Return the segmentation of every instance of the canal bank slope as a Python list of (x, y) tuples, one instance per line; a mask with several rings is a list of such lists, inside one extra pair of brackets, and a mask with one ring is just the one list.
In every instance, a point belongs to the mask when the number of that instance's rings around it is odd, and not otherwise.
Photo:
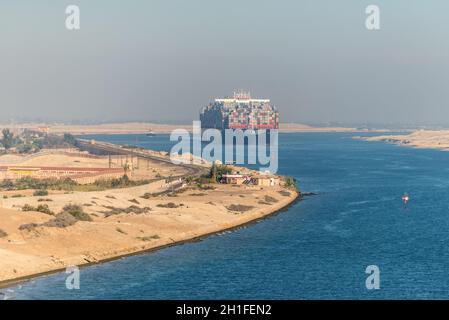
[(158, 249), (196, 239), (215, 233), (237, 227), (268, 216), (286, 207), (295, 201), (299, 195), (296, 191), (279, 186), (270, 187), (222, 185), (218, 184), (210, 188), (194, 185), (188, 186), (173, 193), (157, 195), (158, 187), (143, 186), (97, 192), (76, 192), (68, 194), (51, 194), (45, 198), (50, 208), (56, 210), (67, 204), (79, 204), (92, 219), (92, 221), (77, 221), (73, 224), (55, 223), (55, 217), (44, 213), (18, 211), (21, 205), (30, 203), (36, 205), (39, 198), (31, 196), (9, 199), (3, 203), (6, 208), (0, 209), (0, 287), (36, 276), (64, 269), (69, 266), (82, 266), (106, 261), (125, 256)]

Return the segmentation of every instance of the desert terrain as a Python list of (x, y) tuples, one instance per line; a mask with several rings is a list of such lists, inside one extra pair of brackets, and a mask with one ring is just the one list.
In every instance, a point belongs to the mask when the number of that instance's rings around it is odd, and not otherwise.
[[(132, 172), (132, 179), (150, 179), (148, 183), (132, 187), (111, 189), (99, 191), (80, 191), (50, 190), (44, 195), (37, 195), (35, 190), (0, 190), (0, 286), (5, 286), (16, 280), (25, 279), (36, 275), (63, 269), (73, 265), (80, 266), (103, 261), (179, 243), (238, 226), (264, 217), (292, 203), (298, 196), (297, 191), (281, 186), (264, 187), (249, 185), (202, 184), (191, 181), (171, 180), (166, 177), (183, 174), (183, 167), (153, 161), (148, 166), (141, 164), (139, 168)], [(0, 158), (3, 163), (11, 162), (30, 165), (103, 166), (109, 166), (108, 157), (89, 158), (73, 155), (47, 155), (20, 158), (8, 155)]]
[(364, 138), (368, 141), (384, 141), (417, 148), (431, 148), (445, 150), (449, 150), (449, 130), (419, 130), (413, 132), (409, 134), (399, 135), (389, 135)]

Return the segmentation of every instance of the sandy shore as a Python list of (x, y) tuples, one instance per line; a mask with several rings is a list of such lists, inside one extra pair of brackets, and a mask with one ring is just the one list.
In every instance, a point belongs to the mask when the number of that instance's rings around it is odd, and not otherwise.
[[(180, 243), (210, 234), (236, 227), (267, 216), (291, 204), (298, 196), (296, 192), (278, 187), (261, 189), (260, 187), (234, 187), (227, 185), (217, 185), (216, 190), (199, 190), (187, 188), (175, 197), (166, 195), (147, 199), (140, 198), (145, 192), (159, 190), (156, 182), (151, 186), (143, 186), (119, 190), (91, 193), (57, 194), (49, 196), (53, 201), (48, 203), (51, 209), (56, 211), (67, 203), (93, 204), (85, 208), (94, 221), (78, 221), (75, 225), (63, 228), (41, 226), (30, 230), (20, 230), (20, 225), (32, 223), (41, 224), (51, 220), (52, 216), (36, 212), (25, 212), (9, 209), (23, 204), (36, 202), (36, 197), (26, 197), (2, 201), (5, 208), (0, 209), (0, 229), (8, 235), (0, 239), (0, 286), (6, 286), (15, 280), (19, 280), (53, 271), (61, 270), (71, 265), (79, 266), (106, 261), (124, 256)], [(146, 213), (123, 213), (106, 216), (107, 208), (126, 208), (131, 205), (141, 208), (152, 208)], [(232, 211), (232, 204), (247, 206), (244, 212)], [(163, 207), (172, 202), (176, 208)]]
[[(291, 204), (298, 196), (298, 192), (279, 186), (268, 187), (214, 184), (204, 186), (193, 182), (173, 190), (174, 184), (167, 183), (169, 177), (191, 175), (189, 168), (161, 161), (157, 158), (136, 160), (129, 176), (133, 179), (145, 179), (151, 183), (132, 187), (88, 192), (85, 188), (78, 191), (48, 190), (48, 196), (34, 196), (34, 190), (0, 191), (0, 287), (39, 275), (62, 270), (69, 266), (81, 266), (107, 261), (121, 257), (180, 243), (239, 226), (265, 217)], [(0, 156), (0, 163), (33, 166), (44, 164), (55, 166), (80, 167), (121, 167), (121, 157), (88, 156), (78, 153), (46, 153), (23, 156), (15, 155)], [(62, 223), (55, 218), (68, 204), (79, 206), (92, 221), (76, 221), (69, 224)], [(24, 206), (36, 209), (40, 205), (44, 205), (51, 212), (23, 211)], [(162, 159), (167, 155), (158, 154)]]
[[(192, 192), (175, 200), (169, 197), (159, 197), (155, 200), (137, 199), (141, 204), (153, 208), (150, 212), (143, 214), (122, 214), (106, 217), (95, 217), (93, 222), (78, 221), (75, 225), (64, 228), (40, 227), (32, 231), (20, 231), (19, 227), (25, 223), (43, 223), (49, 220), (49, 215), (35, 212), (23, 212), (7, 209), (0, 209), (0, 229), (9, 235), (0, 239), (0, 286), (5, 286), (16, 280), (21, 280), (37, 275), (60, 270), (72, 265), (80, 266), (105, 261), (124, 256), (180, 243), (210, 234), (236, 227), (267, 216), (287, 206), (296, 199), (297, 194), (292, 192), (287, 196), (279, 194), (277, 188), (271, 191), (251, 189), (237, 190), (227, 186), (220, 186), (217, 190), (209, 191), (204, 196), (199, 196)], [(140, 193), (135, 190), (122, 190), (122, 192), (96, 195), (98, 203), (111, 205), (111, 196), (116, 197), (115, 205), (124, 204), (133, 196)], [(233, 212), (226, 207), (236, 203), (255, 207), (247, 212)], [(158, 208), (157, 204), (165, 204), (170, 202), (184, 205), (176, 209)], [(259, 204), (259, 200), (268, 195), (276, 199), (276, 203)], [(57, 207), (68, 200), (66, 195), (56, 195)], [(87, 195), (75, 194), (77, 200)]]
[(449, 150), (449, 130), (419, 130), (409, 134), (401, 135), (390, 135), (371, 137), (365, 138), (365, 140), (370, 141), (382, 141), (389, 142), (401, 145), (413, 147), (418, 148), (431, 148), (443, 150)]

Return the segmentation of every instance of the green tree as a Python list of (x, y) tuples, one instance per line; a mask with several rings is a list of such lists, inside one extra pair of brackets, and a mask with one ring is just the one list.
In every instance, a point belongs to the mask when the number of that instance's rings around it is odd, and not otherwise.
[(213, 182), (217, 182), (217, 166), (215, 162), (213, 162), (210, 173), (211, 177), (211, 179)]
[(124, 176), (127, 177), (128, 177), (128, 172), (130, 169), (130, 164), (127, 162), (125, 162), (124, 166), (123, 164)]
[(20, 153), (31, 153), (29, 152), (33, 151), (33, 147), (32, 145), (28, 143), (23, 143), (25, 144), (22, 144), (18, 146), (17, 147), (17, 151)]
[(75, 146), (76, 146), (76, 139), (72, 134), (66, 133), (65, 133), (63, 138), (64, 142), (65, 142), (70, 145)]
[(214, 162), (210, 170), (208, 178), (213, 182), (219, 182), (224, 174), (229, 174), (233, 171), (228, 166), (224, 165), (217, 164)]
[(8, 129), (6, 128), (2, 130), (2, 136), (1, 142), (3, 146), (5, 149), (6, 150), (10, 149), (13, 145), (14, 141), (14, 136), (12, 132)]
[(292, 177), (285, 177), (284, 180), (284, 186), (288, 188), (296, 188), (296, 182), (294, 178)]

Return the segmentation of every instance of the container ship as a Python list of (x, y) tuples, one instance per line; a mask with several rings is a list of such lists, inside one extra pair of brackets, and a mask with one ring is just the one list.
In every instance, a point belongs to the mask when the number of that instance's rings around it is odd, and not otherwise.
[(255, 130), (264, 129), (268, 130), (279, 128), (279, 114), (276, 108), (270, 104), (270, 99), (253, 99), (249, 92), (239, 91), (241, 92), (234, 92), (233, 98), (218, 98), (201, 110), (200, 117), (201, 125), (203, 129), (213, 128), (222, 130), (227, 129), (240, 129), (244, 130), (249, 129)]

